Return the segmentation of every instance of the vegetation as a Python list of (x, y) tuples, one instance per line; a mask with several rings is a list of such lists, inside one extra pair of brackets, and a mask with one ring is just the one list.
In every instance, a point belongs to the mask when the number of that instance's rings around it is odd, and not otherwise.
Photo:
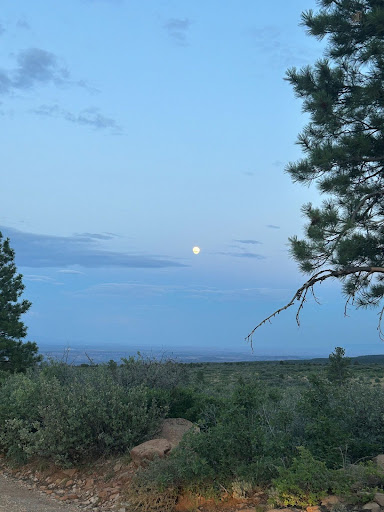
[[(324, 58), (300, 70), (293, 68), (287, 71), (287, 77), (297, 96), (303, 100), (303, 109), (311, 119), (297, 139), (304, 153), (304, 158), (288, 165), (287, 170), (293, 181), (308, 185), (315, 182), (321, 194), (327, 196), (320, 208), (309, 203), (303, 206), (303, 213), (307, 220), (304, 239), (290, 237), (291, 251), (301, 271), (310, 275), (309, 279), (298, 289), (289, 303), (261, 322), (255, 329), (298, 301), (297, 322), (308, 292), (313, 290), (314, 285), (329, 279), (336, 279), (342, 282), (347, 302), (361, 307), (378, 306), (384, 295), (384, 201), (383, 143), (384, 135), (384, 4), (379, 0), (319, 0), (321, 10), (315, 14), (310, 10), (302, 14), (302, 23), (307, 29), (308, 34), (319, 39), (327, 38), (327, 46)], [(380, 313), (379, 332), (381, 336), (380, 323), (384, 309)]]
[(4, 371), (13, 373), (18, 372), (24, 372), (27, 368), (32, 366), (41, 360), (41, 356), (37, 355), (38, 349), (36, 343), (30, 342), (24, 343), (20, 340), (26, 337), (27, 330), (23, 322), (20, 320), (21, 316), (29, 310), (31, 303), (27, 300), (19, 300), (24, 289), (22, 281), (22, 275), (18, 274), (14, 260), (15, 254), (9, 243), (9, 239), (4, 239), (0, 231), (0, 371)]
[(345, 350), (340, 347), (336, 347), (334, 352), (329, 355), (328, 378), (330, 381), (340, 385), (344, 384), (350, 376), (350, 372), (349, 368), (350, 364), (350, 359), (345, 357)]
[[(347, 504), (368, 501), (375, 490), (384, 488), (384, 476), (373, 466), (365, 463), (384, 450), (384, 364), (349, 364), (343, 350), (338, 346), (328, 360), (271, 362), (182, 364), (173, 361), (146, 359), (140, 356), (96, 366), (77, 367), (61, 362), (50, 361), (19, 374), (8, 374), (0, 387), (0, 451), (10, 460), (22, 463), (35, 458), (65, 466), (93, 461), (96, 457), (126, 454), (135, 445), (155, 436), (161, 420), (165, 416), (189, 418), (200, 426), (200, 432), (191, 432), (168, 458), (156, 460), (137, 473), (130, 487), (129, 500), (145, 510), (170, 510), (182, 491), (208, 496), (219, 496), (226, 490), (227, 495), (246, 497), (261, 488), (266, 491), (273, 506), (305, 506), (317, 504), (326, 493), (334, 493), (345, 497)], [(337, 373), (336, 387), (332, 368), (335, 363), (338, 368), (348, 368), (349, 375)]]

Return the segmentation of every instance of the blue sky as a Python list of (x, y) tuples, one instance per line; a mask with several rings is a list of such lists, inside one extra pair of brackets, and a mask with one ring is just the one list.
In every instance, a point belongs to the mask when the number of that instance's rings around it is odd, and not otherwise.
[[(242, 352), (250, 351), (243, 338), (265, 316), (289, 300), (303, 279), (288, 255), (287, 236), (302, 233), (301, 204), (320, 201), (316, 190), (293, 185), (283, 170), (287, 163), (301, 157), (295, 139), (307, 120), (284, 75), (288, 67), (310, 64), (321, 55), (324, 45), (308, 37), (299, 25), (301, 11), (316, 7), (314, 0), (277, 1), (272, 5), (246, 0), (240, 2), (149, 0), (33, 0), (4, 0), (0, 17), (0, 104), (2, 156), (0, 231), (11, 239), (26, 287), (25, 296), (34, 303), (25, 320), (29, 328), (28, 337), (40, 344), (84, 344), (106, 348), (116, 346), (217, 348)], [(301, 329), (296, 328), (293, 311), (286, 312), (254, 335), (255, 354), (327, 355), (337, 344), (346, 347), (350, 354), (384, 352), (376, 331), (376, 312), (352, 312), (344, 319), (343, 299), (337, 284), (324, 284), (317, 290), (322, 306), (309, 303), (303, 312)], [(202, 247), (199, 256), (192, 253), (193, 245)]]

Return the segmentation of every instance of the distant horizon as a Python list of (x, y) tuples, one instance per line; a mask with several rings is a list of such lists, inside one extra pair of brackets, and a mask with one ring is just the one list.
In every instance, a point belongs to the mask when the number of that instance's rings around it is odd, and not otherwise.
[[(336, 346), (340, 346), (346, 349), (346, 357), (373, 356), (377, 356), (384, 355), (384, 343), (381, 351), (371, 347), (371, 349), (364, 347), (348, 346), (348, 344), (343, 344), (335, 345), (330, 352), (304, 353), (287, 352), (283, 353), (259, 352), (254, 349), (253, 352), (249, 346), (238, 350), (228, 347), (222, 347), (214, 346), (208, 347), (180, 346), (140, 344), (112, 344), (108, 345), (79, 342), (75, 343), (54, 343), (46, 341), (38, 344), (40, 353), (44, 354), (55, 353), (55, 357), (65, 353), (71, 354), (75, 353), (78, 357), (85, 353), (112, 354), (117, 354), (117, 358), (133, 356), (140, 352), (145, 358), (146, 356), (191, 359), (195, 358), (211, 360), (234, 361), (269, 360), (300, 360), (322, 358), (327, 358)], [(108, 357), (108, 360), (115, 357)]]

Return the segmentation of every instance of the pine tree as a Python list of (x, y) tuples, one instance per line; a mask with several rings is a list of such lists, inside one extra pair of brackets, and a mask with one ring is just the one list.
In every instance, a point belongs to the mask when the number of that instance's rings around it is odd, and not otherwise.
[(38, 349), (36, 343), (30, 342), (23, 343), (20, 339), (25, 338), (28, 329), (20, 319), (21, 315), (29, 310), (31, 303), (27, 300), (19, 300), (25, 287), (22, 282), (22, 275), (18, 274), (14, 260), (15, 254), (9, 243), (9, 239), (4, 239), (0, 231), (0, 370), (4, 370), (12, 372), (25, 371), (26, 368), (32, 366), (42, 359), (37, 355)]
[[(286, 78), (293, 87), (296, 96), (303, 100), (303, 111), (309, 114), (310, 121), (297, 138), (304, 154), (302, 159), (288, 165), (287, 170), (294, 182), (305, 184), (315, 183), (325, 198), (321, 206), (316, 207), (309, 203), (301, 208), (307, 221), (303, 240), (295, 236), (290, 238), (291, 254), (298, 263), (301, 271), (311, 276), (297, 291), (291, 301), (264, 320), (249, 334), (248, 340), (259, 326), (294, 304), (298, 304), (297, 323), (308, 292), (313, 291), (314, 284), (330, 279), (340, 280), (347, 305), (351, 303), (358, 307), (379, 306), (384, 295), (384, 0), (319, 0), (320, 10), (316, 14), (311, 10), (302, 13), (302, 23), (310, 35), (319, 39), (328, 38), (324, 57), (313, 65), (299, 69), (288, 69)], [(380, 325), (384, 312), (384, 307), (379, 314), (379, 336), (384, 339)]]
[(350, 369), (351, 361), (349, 357), (345, 357), (345, 350), (341, 347), (336, 347), (334, 352), (329, 355), (329, 362), (327, 368), (327, 374), (330, 381), (335, 383), (339, 385), (344, 385), (351, 375)]

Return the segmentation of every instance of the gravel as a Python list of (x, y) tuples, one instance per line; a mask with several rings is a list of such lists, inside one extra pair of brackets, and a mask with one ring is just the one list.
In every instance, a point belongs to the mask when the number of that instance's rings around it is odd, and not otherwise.
[(1, 474), (0, 475), (0, 512), (78, 512), (82, 509), (74, 505), (69, 505), (55, 501), (47, 496), (34, 489), (30, 489), (18, 481)]

